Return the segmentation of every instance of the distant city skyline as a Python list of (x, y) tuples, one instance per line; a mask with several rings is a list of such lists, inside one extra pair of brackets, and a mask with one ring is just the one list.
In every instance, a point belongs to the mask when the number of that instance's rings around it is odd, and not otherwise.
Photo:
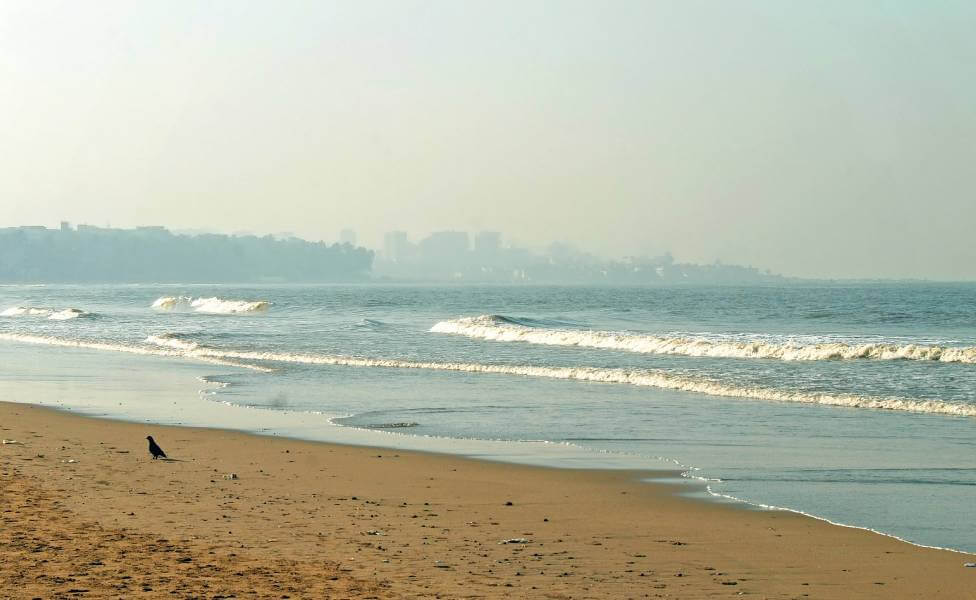
[(414, 239), (439, 230), (501, 231), (520, 246), (540, 248), (558, 239), (602, 256), (655, 255), (667, 250), (694, 262), (728, 261), (806, 277), (976, 279), (976, 246), (971, 240), (976, 214), (972, 165), (976, 162), (976, 35), (976, 3), (707, 1), (621, 0), (609, 3), (541, 0), (354, 2), (73, 3), (41, 0), (0, 4), (0, 68), (7, 93), (0, 94), (0, 162), (0, 226), (69, 221), (128, 227), (155, 223), (176, 230), (288, 232), (305, 239), (335, 240), (343, 228), (355, 229), (358, 243), (381, 249), (386, 231), (407, 231)]
[[(384, 274), (383, 263), (396, 263), (405, 258), (414, 259), (424, 255), (424, 247), (428, 248), (427, 257), (440, 253), (450, 255), (464, 252), (474, 258), (488, 256), (504, 250), (520, 253), (522, 257), (556, 255), (586, 257), (593, 260), (612, 262), (642, 260), (656, 261), (664, 257), (675, 261), (669, 248), (657, 253), (639, 253), (617, 256), (601, 254), (581, 245), (557, 239), (535, 245), (526, 245), (506, 235), (504, 231), (450, 229), (424, 232), (417, 234), (400, 230), (384, 232), (382, 241), (375, 245), (363, 243), (354, 227), (342, 227), (334, 235), (317, 238), (307, 238), (290, 231), (261, 231), (251, 230), (223, 231), (205, 228), (189, 229), (170, 228), (164, 225), (137, 225), (129, 227), (119, 227), (108, 224), (98, 225), (61, 220), (56, 223), (8, 225), (0, 223), (0, 231), (18, 229), (29, 231), (71, 231), (90, 232), (99, 230), (132, 231), (151, 233), (166, 232), (176, 235), (202, 235), (270, 237), (277, 239), (295, 238), (304, 241), (361, 247), (374, 253), (374, 268), (378, 262), (382, 266), (377, 273), (381, 278)], [(914, 279), (939, 281), (939, 278), (910, 277), (807, 277), (786, 271), (782, 272), (758, 264), (737, 262), (718, 256), (704, 260), (697, 260), (679, 254), (676, 258), (686, 264), (703, 266), (726, 265), (736, 268), (744, 267), (779, 277), (816, 280), (867, 280), (876, 279), (907, 280)], [(955, 281), (947, 278), (940, 281)], [(956, 281), (969, 281), (963, 278)]]
[(440, 282), (463, 283), (695, 285), (789, 283), (789, 278), (750, 266), (724, 264), (719, 261), (706, 265), (676, 262), (670, 251), (655, 257), (601, 258), (557, 241), (540, 252), (501, 243), (501, 232), (481, 231), (472, 236), (462, 231), (438, 231), (413, 242), (404, 231), (387, 232), (380, 252), (355, 245), (356, 233), (347, 227), (341, 231), (339, 242), (306, 241), (290, 233), (257, 235), (251, 233), (175, 232), (158, 225), (116, 228), (60, 221), (56, 229), (35, 224), (0, 228), (0, 281), (7, 283), (145, 282), (150, 281), (243, 282)]

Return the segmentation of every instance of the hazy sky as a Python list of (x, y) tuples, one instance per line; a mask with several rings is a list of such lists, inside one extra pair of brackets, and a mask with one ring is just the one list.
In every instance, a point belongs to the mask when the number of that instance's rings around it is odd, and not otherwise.
[(403, 228), (416, 238), (436, 229), (495, 229), (528, 246), (560, 239), (608, 256), (672, 251), (679, 260), (740, 262), (794, 275), (976, 278), (976, 1), (647, 1), (240, 2), (0, 2), (0, 226), (75, 221), (126, 227), (144, 224), (229, 231), (283, 232), (332, 241), (343, 227), (353, 228), (367, 245), (380, 244), (383, 231)]

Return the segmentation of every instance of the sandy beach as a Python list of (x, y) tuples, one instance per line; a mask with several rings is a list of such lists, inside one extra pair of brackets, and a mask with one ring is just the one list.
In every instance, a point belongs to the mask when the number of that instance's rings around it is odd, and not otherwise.
[[(752, 510), (677, 496), (675, 485), (641, 483), (650, 473), (548, 469), (508, 465), (446, 456), (288, 440), (217, 430), (158, 426), (89, 418), (22, 404), (0, 403), (0, 437), (7, 441), (0, 448), (0, 596), (7, 598), (144, 597), (211, 598), (503, 598), (976, 598), (976, 569), (964, 567), (974, 556), (919, 547), (866, 531), (836, 526), (789, 512)], [(152, 434), (172, 460), (150, 460), (144, 437)]]

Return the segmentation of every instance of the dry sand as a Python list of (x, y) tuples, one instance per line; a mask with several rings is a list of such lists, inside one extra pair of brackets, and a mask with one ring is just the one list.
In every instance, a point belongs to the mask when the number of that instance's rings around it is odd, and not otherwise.
[[(0, 437), (21, 443), (0, 445), (0, 598), (137, 597), (198, 598), (722, 598), (976, 598), (976, 569), (963, 567), (974, 556), (916, 547), (887, 537), (780, 511), (758, 511), (677, 497), (673, 486), (638, 482), (646, 473), (546, 469), (498, 464), (446, 456), (295, 441), (216, 430), (155, 426), (87, 418), (26, 405), (0, 403)], [(173, 460), (150, 461), (144, 437), (151, 433)]]

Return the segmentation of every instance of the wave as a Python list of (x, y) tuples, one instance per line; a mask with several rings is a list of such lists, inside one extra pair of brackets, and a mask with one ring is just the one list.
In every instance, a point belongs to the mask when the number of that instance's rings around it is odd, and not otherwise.
[(155, 300), (151, 306), (151, 308), (163, 310), (175, 310), (181, 308), (188, 308), (193, 299), (194, 298), (183, 296), (164, 296)]
[(746, 340), (713, 339), (699, 336), (661, 336), (603, 331), (541, 328), (525, 325), (511, 318), (498, 315), (484, 315), (437, 322), (429, 331), (495, 341), (513, 341), (545, 345), (568, 346), (620, 350), (640, 353), (680, 355), (697, 357), (777, 359), (787, 361), (847, 360), (855, 359), (931, 361), (976, 364), (976, 347), (956, 347), (920, 344), (903, 344), (876, 342), (857, 343), (841, 342), (804, 343), (793, 341), (777, 342), (754, 339)]
[(164, 334), (158, 335), (151, 335), (146, 338), (146, 343), (161, 347), (168, 348), (184, 352), (194, 350), (199, 347), (197, 343), (183, 340), (174, 334)]
[(53, 312), (48, 317), (49, 320), (69, 320), (90, 314), (79, 309), (69, 308)]
[(496, 323), (529, 328), (556, 327), (578, 327), (583, 324), (578, 322), (565, 319), (520, 317), (492, 314), (494, 315), (485, 315), (475, 318), (490, 320)]
[(147, 355), (177, 358), (193, 358), (206, 362), (264, 372), (272, 372), (276, 369), (262, 366), (243, 363), (233, 360), (229, 357), (223, 358), (216, 356), (191, 355), (186, 352), (173, 349), (168, 349), (84, 340), (69, 339), (46, 336), (6, 333), (0, 333), (0, 340), (41, 345), (118, 352), (140, 355)]
[(935, 400), (919, 400), (895, 397), (880, 397), (785, 390), (755, 386), (737, 386), (703, 378), (695, 378), (660, 370), (584, 367), (549, 367), (543, 366), (437, 362), (346, 356), (226, 350), (205, 347), (169, 336), (164, 343), (171, 348), (178, 343), (186, 344), (185, 356), (193, 357), (318, 365), (432, 370), (511, 375), (652, 387), (723, 397), (754, 399), (776, 402), (814, 404), (853, 408), (866, 408), (972, 417), (976, 417), (976, 405)]
[(0, 316), (5, 317), (31, 316), (40, 317), (45, 317), (50, 320), (68, 320), (83, 316), (89, 316), (91, 313), (75, 308), (59, 309), (36, 307), (31, 307), (15, 306), (0, 312)]
[(6, 317), (23, 316), (27, 316), (48, 315), (52, 313), (51, 309), (46, 309), (31, 307), (14, 306), (4, 310), (5, 311), (0, 312), (0, 316)]
[(252, 364), (256, 362), (268, 362), (399, 369), (414, 369), (522, 376), (613, 384), (625, 384), (689, 392), (721, 397), (752, 399), (774, 402), (811, 404), (852, 408), (864, 408), (970, 417), (976, 417), (976, 405), (936, 400), (923, 400), (894, 397), (879, 397), (786, 390), (756, 386), (739, 386), (703, 378), (696, 378), (660, 370), (584, 367), (558, 367), (450, 362), (433, 362), (365, 357), (228, 350), (206, 347), (174, 335), (151, 336), (144, 341), (151, 347), (37, 336), (0, 333), (0, 340), (49, 345), (193, 359), (271, 373), (275, 368)]
[(184, 296), (165, 296), (153, 301), (152, 308), (170, 311), (191, 309), (197, 312), (211, 314), (235, 314), (265, 312), (270, 308), (272, 302), (261, 300), (256, 301), (224, 299), (216, 297), (202, 298), (195, 298)]
[(382, 328), (387, 327), (388, 324), (382, 321), (373, 319), (363, 318), (360, 321), (356, 322), (354, 326), (358, 328), (363, 328), (378, 329)]

